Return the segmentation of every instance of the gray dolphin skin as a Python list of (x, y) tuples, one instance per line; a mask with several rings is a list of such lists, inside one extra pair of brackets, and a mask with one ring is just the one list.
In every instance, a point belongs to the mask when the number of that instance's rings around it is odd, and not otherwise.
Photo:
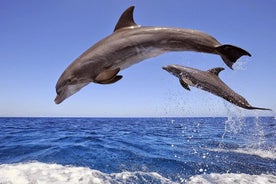
[(178, 78), (182, 87), (188, 90), (190, 90), (189, 86), (197, 87), (198, 88), (206, 91), (218, 96), (228, 101), (229, 102), (245, 109), (271, 110), (271, 109), (255, 107), (251, 106), (245, 98), (235, 92), (229, 87), (218, 77), (219, 73), (225, 68), (217, 67), (219, 68), (214, 68), (207, 71), (203, 71), (196, 69), (188, 67), (186, 67), (178, 65), (169, 65), (162, 68), (172, 74)]
[(238, 47), (230, 45), (222, 45), (213, 37), (202, 32), (196, 30), (165, 27), (146, 27), (138, 25), (134, 22), (133, 17), (134, 6), (131, 6), (122, 14), (118, 21), (112, 34), (101, 40), (91, 47), (81, 55), (72, 63), (68, 67), (63, 73), (56, 84), (56, 89), (57, 95), (55, 99), (55, 103), (58, 104), (78, 91), (89, 83), (92, 82), (100, 84), (109, 84), (114, 83), (121, 79), (122, 75), (118, 75), (119, 71), (128, 67), (145, 59), (157, 56), (164, 53), (172, 51), (194, 51), (220, 55), (226, 65), (232, 68), (232, 66), (241, 56), (245, 55), (252, 56), (248, 52)]

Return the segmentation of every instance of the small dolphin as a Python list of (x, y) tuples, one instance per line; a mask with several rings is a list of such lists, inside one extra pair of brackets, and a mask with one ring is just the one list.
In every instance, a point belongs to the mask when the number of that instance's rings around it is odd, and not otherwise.
[(72, 63), (68, 67), (63, 73), (56, 84), (56, 88), (57, 96), (54, 103), (58, 104), (81, 89), (83, 87), (92, 82), (100, 84), (109, 84), (114, 83), (121, 79), (122, 75), (117, 75), (119, 71), (128, 67), (145, 59), (157, 56), (170, 51), (192, 51), (216, 54), (220, 55), (228, 67), (232, 68), (233, 63), (242, 56), (245, 55), (252, 56), (248, 52), (238, 47), (230, 45), (222, 45), (213, 37), (202, 32), (195, 30), (177, 28), (161, 27), (144, 27), (136, 24), (133, 19), (134, 6), (130, 6), (120, 17), (115, 27), (114, 32), (91, 47), (81, 55)]
[(209, 92), (213, 94), (223, 98), (231, 103), (243, 108), (247, 109), (270, 110), (272, 109), (254, 107), (249, 104), (246, 99), (235, 92), (230, 88), (220, 79), (218, 75), (225, 68), (217, 67), (219, 68), (214, 68), (207, 71), (203, 71), (196, 69), (188, 67), (186, 67), (178, 65), (169, 65), (162, 68), (172, 74), (178, 78), (181, 84), (185, 89), (190, 90), (189, 85), (190, 85)]

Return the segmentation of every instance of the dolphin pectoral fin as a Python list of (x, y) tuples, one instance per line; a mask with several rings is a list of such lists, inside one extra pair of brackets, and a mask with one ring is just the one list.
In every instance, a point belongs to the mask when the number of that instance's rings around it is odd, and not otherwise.
[(208, 72), (218, 76), (221, 71), (225, 70), (225, 69), (221, 67), (216, 67), (218, 68), (215, 68), (208, 70)]
[(179, 81), (182, 87), (189, 91), (190, 91), (190, 89), (187, 83), (183, 82), (185, 81), (181, 79), (179, 79)]
[(115, 77), (116, 79), (116, 77), (120, 70), (120, 68), (115, 68), (117, 69), (111, 69), (113, 70), (107, 69), (103, 71), (96, 77), (94, 82), (97, 83), (103, 84), (107, 82), (112, 81)]
[(96, 83), (103, 84), (111, 84), (116, 82), (120, 80), (120, 78), (121, 80), (123, 76), (122, 75), (118, 75), (116, 76), (111, 79), (106, 81), (98, 82)]
[(232, 66), (240, 57), (244, 55), (251, 56), (251, 54), (245, 50), (241, 48), (231, 45), (229, 45), (225, 44), (227, 45), (222, 45), (218, 47), (216, 47), (216, 51), (219, 53), (226, 65), (232, 69), (233, 69)]
[(114, 32), (122, 28), (126, 27), (137, 26), (137, 25), (134, 21), (133, 16), (134, 6), (132, 6), (130, 7), (124, 11), (120, 18), (119, 19), (115, 27)]

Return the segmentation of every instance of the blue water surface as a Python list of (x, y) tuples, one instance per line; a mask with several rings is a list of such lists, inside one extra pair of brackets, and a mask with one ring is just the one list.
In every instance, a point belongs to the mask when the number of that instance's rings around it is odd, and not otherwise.
[(239, 119), (225, 118), (0, 118), (0, 164), (22, 163), (35, 161), (49, 163), (86, 167), (106, 173), (119, 173), (125, 171), (133, 171), (156, 172), (173, 181), (178, 182), (195, 175), (215, 173), (242, 173), (255, 175), (266, 174), (276, 175), (276, 162), (274, 157), (276, 150), (276, 126), (274, 117), (252, 117)]

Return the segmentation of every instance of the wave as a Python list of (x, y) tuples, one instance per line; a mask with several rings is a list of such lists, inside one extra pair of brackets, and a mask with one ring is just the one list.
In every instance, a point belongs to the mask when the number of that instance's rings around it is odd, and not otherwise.
[(231, 149), (215, 148), (207, 148), (205, 149), (209, 151), (222, 152), (231, 152), (244, 154), (251, 155), (259, 156), (259, 157), (267, 159), (276, 159), (276, 150), (265, 150), (249, 148), (245, 148)]
[(139, 171), (133, 172), (124, 171), (126, 172), (106, 174), (99, 171), (84, 167), (64, 166), (57, 164), (49, 164), (38, 162), (33, 162), (29, 163), (6, 164), (0, 165), (0, 184), (26, 184), (33, 183), (31, 184), (43, 183), (62, 184), (60, 183), (88, 184), (94, 184), (133, 183), (161, 183), (159, 184), (175, 183), (162, 176), (155, 172), (143, 172)]
[(259, 175), (239, 174), (233, 174), (231, 173), (223, 174), (211, 173), (213, 174), (209, 174), (192, 176), (188, 182), (186, 183), (191, 184), (220, 184), (218, 183), (229, 184), (237, 183), (244, 184), (253, 184), (251, 183), (258, 184), (265, 184), (276, 183), (276, 176), (274, 175), (263, 174)]
[(119, 173), (113, 173), (109, 174), (105, 173), (85, 167), (65, 166), (57, 164), (50, 164), (38, 162), (34, 162), (11, 164), (4, 164), (0, 165), (0, 184), (28, 184), (30, 183), (35, 184), (39, 183), (66, 184), (70, 183), (79, 184), (113, 184), (134, 183), (134, 184), (143, 183), (175, 184), (177, 183), (194, 184), (198, 183), (205, 184), (222, 183), (226, 184), (239, 183), (245, 183), (243, 184), (252, 183), (258, 184), (269, 183), (276, 183), (276, 176), (271, 174), (252, 175), (246, 174), (237, 174), (227, 173), (223, 174), (213, 173), (209, 174), (197, 175), (191, 177), (187, 179), (180, 178), (180, 181), (171, 181), (170, 179), (166, 178), (155, 172), (144, 172), (140, 171), (130, 172), (126, 171)]

